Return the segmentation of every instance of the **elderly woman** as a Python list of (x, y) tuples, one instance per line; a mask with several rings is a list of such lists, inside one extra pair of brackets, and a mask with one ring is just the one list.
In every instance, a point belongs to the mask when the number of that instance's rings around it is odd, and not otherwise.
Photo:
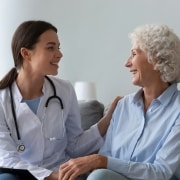
[(76, 159), (71, 160), (61, 166), (59, 180), (67, 177), (72, 180), (79, 174), (94, 170), (87, 178), (89, 180), (125, 180), (129, 179), (158, 180), (166, 180), (180, 178), (176, 172), (180, 165), (180, 93), (177, 88), (177, 83), (180, 82), (180, 39), (172, 30), (165, 25), (148, 24), (137, 28), (130, 35), (132, 46), (130, 57), (126, 61), (125, 65), (132, 74), (132, 84), (142, 87), (138, 92), (125, 96), (118, 104), (114, 112), (110, 126), (108, 130), (105, 142), (99, 153)]

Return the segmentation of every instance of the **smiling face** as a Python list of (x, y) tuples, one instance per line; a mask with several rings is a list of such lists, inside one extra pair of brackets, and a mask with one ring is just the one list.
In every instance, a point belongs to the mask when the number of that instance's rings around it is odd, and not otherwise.
[(142, 51), (137, 44), (132, 45), (131, 54), (127, 61), (126, 60), (125, 66), (129, 68), (131, 73), (132, 73), (132, 83), (135, 85), (142, 86), (140, 87), (145, 87), (149, 86), (152, 82), (158, 79), (159, 81), (160, 77), (159, 72), (154, 70), (154, 65), (149, 63), (146, 55), (145, 52)]
[(56, 32), (52, 30), (48, 30), (42, 34), (41, 35), (38, 42), (34, 45), (36, 46), (31, 50), (27, 50), (27, 55), (26, 62), (28, 62), (28, 68), (30, 72), (30, 73), (44, 76), (45, 75), (57, 75), (58, 71), (58, 64), (63, 55), (59, 49), (60, 44), (58, 38), (57, 34)]

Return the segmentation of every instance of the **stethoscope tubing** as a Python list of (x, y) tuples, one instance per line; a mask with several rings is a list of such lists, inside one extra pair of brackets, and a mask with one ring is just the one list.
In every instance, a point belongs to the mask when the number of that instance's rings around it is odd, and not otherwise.
[[(18, 141), (20, 142), (17, 148), (17, 151), (22, 152), (25, 150), (25, 145), (22, 144), (20, 135), (17, 121), (17, 118), (14, 106), (13, 96), (12, 91), (12, 87), (11, 87), (12, 85), (9, 86), (10, 95), (11, 105), (12, 113), (14, 120), (16, 132)], [(64, 109), (64, 107), (63, 103), (60, 97), (58, 95), (57, 97), (56, 90), (55, 86), (52, 80), (47, 76), (44, 77), (48, 80), (52, 87), (53, 91), (53, 95), (48, 98), (45, 104), (46, 109), (47, 108), (49, 103), (51, 99), (55, 98), (58, 99), (59, 102), (61, 107), (62, 113)]]
[(9, 86), (10, 94), (11, 99), (10, 97), (11, 103), (11, 107), (14, 120), (16, 130), (17, 136), (18, 141), (20, 141), (20, 135), (18, 126), (17, 121), (16, 115), (14, 107), (14, 104), (12, 92), (11, 85)]
[(45, 107), (48, 107), (49, 101), (54, 98), (57, 98), (58, 99), (61, 106), (62, 111), (64, 108), (61, 98), (58, 96), (57, 97), (56, 90), (55, 86), (51, 79), (47, 76), (44, 77), (49, 81), (49, 82), (51, 85), (53, 89), (54, 95), (48, 98), (45, 104)]

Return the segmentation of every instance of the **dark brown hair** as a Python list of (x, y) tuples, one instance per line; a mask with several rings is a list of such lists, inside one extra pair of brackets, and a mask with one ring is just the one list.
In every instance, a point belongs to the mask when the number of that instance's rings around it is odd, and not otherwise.
[(22, 47), (29, 49), (33, 49), (35, 45), (38, 41), (41, 34), (48, 30), (52, 29), (53, 30), (57, 33), (57, 28), (48, 22), (37, 20), (39, 21), (35, 21), (31, 20), (32, 21), (26, 21), (19, 25), (14, 34), (12, 39), (11, 46), (14, 62), (14, 66), (3, 78), (0, 82), (0, 89), (3, 89), (11, 85), (16, 78), (18, 74), (18, 73), (17, 69), (21, 67), (23, 63), (23, 59), (21, 55), (20, 51)]

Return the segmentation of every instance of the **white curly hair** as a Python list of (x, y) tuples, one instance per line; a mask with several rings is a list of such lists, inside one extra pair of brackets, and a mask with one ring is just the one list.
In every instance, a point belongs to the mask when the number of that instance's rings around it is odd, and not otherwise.
[(147, 24), (137, 27), (131, 34), (130, 32), (129, 37), (131, 40), (132, 44), (136, 43), (139, 45), (140, 49), (146, 53), (147, 57), (149, 63), (155, 63), (155, 70), (159, 70), (161, 75), (162, 81), (172, 83), (176, 83), (180, 82), (180, 38), (174, 33), (172, 29), (171, 29), (166, 25), (151, 24)]

